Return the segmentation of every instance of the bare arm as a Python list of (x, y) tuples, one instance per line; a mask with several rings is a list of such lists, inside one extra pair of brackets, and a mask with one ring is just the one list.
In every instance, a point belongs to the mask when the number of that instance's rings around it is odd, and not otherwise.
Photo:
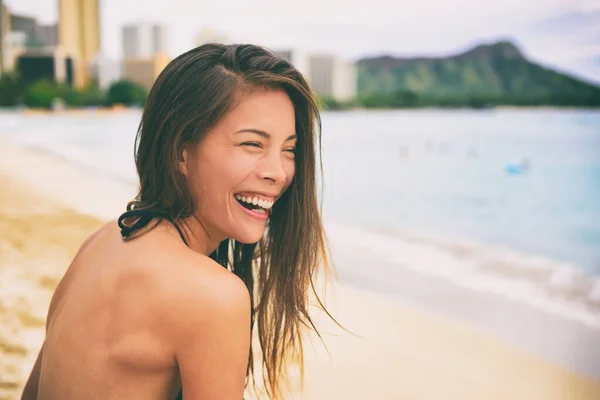
[(198, 286), (188, 286), (189, 291), (182, 288), (177, 307), (171, 310), (175, 318), (172, 329), (175, 356), (180, 372), (184, 399), (202, 399), (241, 400), (243, 396), (247, 367), (249, 358), (250, 336), (250, 300), (249, 293), (244, 283), (232, 274), (224, 271), (216, 277), (212, 277), (209, 281), (197, 282)]

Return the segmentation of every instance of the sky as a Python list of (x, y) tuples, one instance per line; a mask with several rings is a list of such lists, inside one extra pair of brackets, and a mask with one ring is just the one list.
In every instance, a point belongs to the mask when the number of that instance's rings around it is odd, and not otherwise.
[[(118, 58), (122, 55), (121, 27), (125, 24), (140, 22), (153, 22), (163, 24), (166, 30), (167, 51), (172, 58), (193, 47), (195, 36), (205, 29), (222, 32), (234, 42), (255, 43), (275, 49), (294, 49), (304, 52), (328, 52), (353, 60), (368, 56), (387, 54), (401, 56), (443, 56), (466, 50), (476, 44), (498, 40), (511, 40), (533, 61), (600, 83), (600, 0), (295, 0), (215, 0), (211, 2), (199, 0), (101, 0), (102, 52), (110, 58)], [(42, 23), (57, 22), (58, 0), (3, 0), (12, 12), (36, 17)]]

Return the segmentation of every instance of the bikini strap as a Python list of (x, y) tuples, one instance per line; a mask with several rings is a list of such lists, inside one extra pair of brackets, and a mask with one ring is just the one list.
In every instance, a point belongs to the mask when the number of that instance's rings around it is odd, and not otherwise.
[[(145, 210), (131, 210), (124, 213), (118, 218), (118, 225), (121, 229), (121, 234), (123, 238), (127, 238), (135, 231), (146, 226), (151, 220), (157, 217), (163, 218), (171, 221), (171, 217), (165, 212), (156, 210)], [(125, 225), (123, 221), (128, 218), (133, 218), (137, 217), (138, 219), (133, 225), (129, 226)]]

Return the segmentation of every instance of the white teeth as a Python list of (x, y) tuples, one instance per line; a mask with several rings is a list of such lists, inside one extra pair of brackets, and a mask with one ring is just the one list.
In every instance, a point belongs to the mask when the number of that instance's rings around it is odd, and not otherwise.
[(238, 200), (245, 202), (249, 204), (257, 205), (263, 209), (269, 209), (273, 206), (274, 202), (275, 201), (272, 201), (261, 199), (257, 197), (247, 197), (236, 194), (234, 197)]
[(265, 209), (260, 208), (252, 210), (257, 213), (263, 214), (267, 211)]

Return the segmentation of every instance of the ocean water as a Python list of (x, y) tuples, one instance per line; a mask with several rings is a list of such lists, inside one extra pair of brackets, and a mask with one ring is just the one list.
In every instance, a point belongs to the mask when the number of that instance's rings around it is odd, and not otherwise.
[[(555, 299), (554, 311), (572, 315), (582, 311), (582, 320), (600, 311), (600, 112), (585, 110), (519, 110), (504, 109), (483, 111), (429, 110), (403, 111), (357, 111), (322, 114), (323, 189), (322, 194), (324, 214), (330, 225), (335, 248), (371, 254), (370, 259), (378, 259), (451, 279), (461, 277), (472, 286), (490, 286), (508, 296), (540, 300), (537, 304), (547, 304), (547, 299)], [(60, 156), (92, 171), (135, 185), (136, 181), (133, 159), (133, 143), (140, 117), (139, 111), (112, 114), (32, 115), (0, 111), (0, 136)], [(382, 279), (394, 279), (392, 269)], [(525, 161), (529, 168), (520, 169)]]
[[(461, 236), (503, 245), (527, 253), (545, 255), (554, 259), (577, 264), (593, 274), (600, 274), (600, 112), (580, 111), (439, 111), (361, 112), (324, 115), (325, 211), (338, 219), (355, 222), (372, 228), (425, 230), (455, 236)], [(505, 166), (528, 159), (529, 168), (524, 174), (507, 173)]]

